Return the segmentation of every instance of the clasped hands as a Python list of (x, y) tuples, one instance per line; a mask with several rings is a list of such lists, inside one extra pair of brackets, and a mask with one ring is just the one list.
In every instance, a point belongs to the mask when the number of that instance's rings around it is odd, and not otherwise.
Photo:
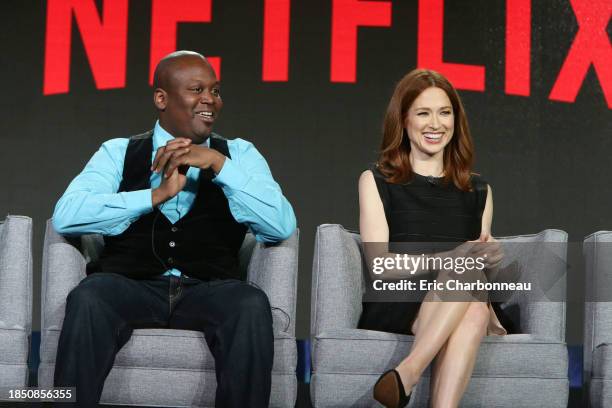
[(490, 270), (496, 268), (501, 262), (503, 260), (504, 254), (502, 247), (498, 241), (488, 233), (482, 233), (478, 239), (465, 242), (451, 251), (451, 257), (456, 258), (471, 258), (474, 260), (478, 259), (485, 268)]
[(472, 241), (468, 241), (468, 243), (473, 243), (470, 251), (472, 257), (480, 257), (484, 258), (485, 268), (492, 269), (498, 266), (501, 262), (503, 260), (504, 254), (501, 244), (493, 237), (489, 233), (484, 233), (476, 240)]
[(157, 173), (161, 173), (162, 181), (159, 187), (152, 190), (152, 203), (154, 207), (177, 195), (184, 187), (186, 183), (186, 175), (189, 167), (196, 167), (202, 169), (206, 169), (210, 168), (216, 173), (220, 172), (225, 161), (225, 156), (217, 151), (203, 146), (193, 145), (191, 140), (187, 138), (175, 138), (162, 147), (158, 148), (150, 170)]

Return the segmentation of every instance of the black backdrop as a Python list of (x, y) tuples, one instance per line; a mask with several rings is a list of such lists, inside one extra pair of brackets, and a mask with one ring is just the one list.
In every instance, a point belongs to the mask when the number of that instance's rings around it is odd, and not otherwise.
[[(308, 337), (311, 262), (315, 228), (321, 223), (339, 223), (355, 230), (358, 226), (357, 178), (375, 158), (383, 113), (396, 81), (416, 66), (418, 0), (392, 1), (392, 27), (360, 27), (358, 37), (357, 80), (354, 84), (330, 82), (330, 51), (332, 0), (294, 0), (291, 4), (289, 79), (285, 82), (262, 82), (262, 33), (264, 0), (217, 1), (212, 2), (212, 23), (179, 23), (176, 47), (222, 57), (222, 93), (225, 106), (215, 130), (228, 138), (241, 137), (252, 141), (267, 158), (274, 175), (294, 207), (301, 230), (298, 337)], [(586, 234), (601, 229), (612, 229), (610, 214), (612, 191), (608, 182), (609, 153), (612, 149), (612, 115), (602, 91), (601, 79), (591, 65), (574, 103), (552, 101), (548, 97), (579, 27), (569, 0), (532, 2), (531, 94), (527, 97), (507, 95), (504, 90), (506, 2), (501, 0), (446, 1), (444, 20), (444, 60), (486, 66), (485, 92), (461, 90), (475, 141), (477, 157), (476, 168), (492, 185), (495, 199), (494, 234), (501, 235), (532, 233), (549, 227), (567, 230), (572, 241), (581, 241)], [(81, 37), (73, 17), (70, 92), (43, 96), (46, 1), (5, 0), (0, 3), (2, 96), (0, 100), (0, 160), (4, 184), (0, 198), (0, 213), (25, 214), (34, 218), (35, 294), (39, 293), (41, 248), (45, 222), (62, 192), (103, 140), (137, 133), (153, 127), (155, 118), (148, 78), (152, 1), (129, 1), (126, 87), (118, 89), (97, 90)], [(570, 308), (569, 343), (581, 343), (580, 307)], [(38, 308), (36, 304), (34, 328), (38, 327)]]

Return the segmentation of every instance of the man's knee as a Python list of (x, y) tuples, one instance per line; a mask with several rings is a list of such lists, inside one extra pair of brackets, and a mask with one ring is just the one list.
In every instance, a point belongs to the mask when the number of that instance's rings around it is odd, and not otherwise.
[(242, 316), (248, 316), (249, 318), (265, 322), (267, 321), (271, 322), (272, 319), (271, 314), (271, 309), (268, 297), (261, 289), (246, 284), (239, 296), (235, 300), (236, 312)]

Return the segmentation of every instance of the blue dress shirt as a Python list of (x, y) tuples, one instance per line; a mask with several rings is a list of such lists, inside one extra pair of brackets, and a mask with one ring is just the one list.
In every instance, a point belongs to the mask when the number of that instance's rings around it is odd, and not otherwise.
[[(125, 231), (129, 225), (143, 215), (152, 211), (152, 190), (160, 185), (162, 173), (151, 173), (151, 189), (117, 193), (122, 178), (125, 153), (129, 142), (126, 137), (106, 141), (89, 161), (82, 172), (72, 181), (56, 205), (52, 223), (57, 232), (66, 235), (77, 235), (93, 233), (105, 235), (118, 235)], [(273, 242), (287, 239), (296, 228), (296, 220), (292, 207), (273, 178), (265, 159), (250, 142), (240, 139), (228, 140), (228, 147), (231, 158), (226, 158), (223, 167), (213, 180), (223, 191), (228, 200), (230, 211), (237, 222), (245, 224), (260, 242)], [(187, 214), (195, 200), (198, 187), (199, 168), (190, 167), (187, 173), (187, 181), (184, 189), (175, 196), (158, 207), (171, 223), (175, 223)], [(174, 138), (157, 123), (154, 130), (151, 164), (158, 148)], [(180, 271), (174, 269), (167, 272), (179, 276)], [(208, 146), (208, 138), (203, 145)]]

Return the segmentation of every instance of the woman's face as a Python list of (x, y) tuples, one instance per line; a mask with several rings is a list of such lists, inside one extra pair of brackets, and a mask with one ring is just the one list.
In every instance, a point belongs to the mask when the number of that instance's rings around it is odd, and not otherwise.
[(443, 155), (444, 147), (449, 143), (452, 138), (454, 130), (454, 114), (451, 102), (445, 91), (437, 87), (431, 87), (426, 89), (416, 98), (406, 114), (404, 125), (410, 140), (412, 154), (423, 154), (429, 156)]

